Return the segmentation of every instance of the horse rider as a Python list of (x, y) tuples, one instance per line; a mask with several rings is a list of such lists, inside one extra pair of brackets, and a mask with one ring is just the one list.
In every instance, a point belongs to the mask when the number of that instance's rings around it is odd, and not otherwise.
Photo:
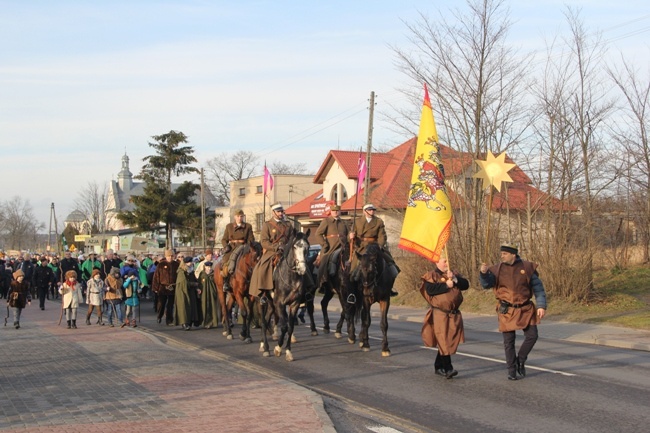
[(270, 291), (273, 290), (273, 259), (276, 253), (281, 253), (284, 245), (295, 231), (291, 224), (286, 218), (285, 212), (282, 204), (278, 202), (271, 205), (272, 217), (262, 225), (260, 236), (260, 240), (263, 250), (263, 254), (261, 258), (255, 266), (252, 273), (249, 289), (249, 295), (258, 297), (262, 306), (269, 301)]
[[(362, 255), (369, 244), (376, 243), (380, 248), (386, 265), (385, 270), (389, 272), (392, 278), (396, 278), (400, 271), (390, 253), (386, 247), (387, 237), (384, 222), (375, 215), (376, 208), (373, 204), (368, 203), (363, 206), (363, 217), (357, 219), (354, 223), (352, 232), (350, 232), (349, 237), (354, 244), (354, 250)], [(355, 253), (352, 258), (351, 275), (352, 281), (358, 281), (360, 276), (358, 267), (359, 261)], [(390, 291), (391, 296), (395, 296), (399, 293), (396, 293), (391, 286)]]
[(322, 248), (319, 254), (319, 259), (318, 278), (317, 285), (322, 293), (323, 289), (323, 284), (327, 282), (328, 274), (332, 275), (336, 273), (336, 265), (342, 249), (342, 243), (347, 242), (349, 231), (347, 223), (340, 218), (340, 206), (333, 204), (330, 208), (330, 215), (321, 221), (316, 233), (322, 239), (320, 243)]
[(243, 210), (240, 209), (235, 212), (235, 222), (227, 224), (221, 241), (224, 248), (221, 264), (221, 270), (223, 278), (223, 291), (231, 291), (229, 283), (229, 278), (234, 272), (236, 263), (244, 245), (251, 244), (254, 240), (253, 228), (251, 224), (244, 222), (245, 215)]

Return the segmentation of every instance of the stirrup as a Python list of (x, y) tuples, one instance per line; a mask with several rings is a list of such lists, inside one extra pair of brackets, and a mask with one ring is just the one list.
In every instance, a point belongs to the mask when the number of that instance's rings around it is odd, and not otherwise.
[(354, 304), (356, 304), (356, 296), (353, 294), (349, 294), (347, 298), (347, 303)]

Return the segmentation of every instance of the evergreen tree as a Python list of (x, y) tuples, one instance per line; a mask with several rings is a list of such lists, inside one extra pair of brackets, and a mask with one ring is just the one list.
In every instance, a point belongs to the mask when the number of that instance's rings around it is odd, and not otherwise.
[(198, 161), (193, 155), (194, 149), (190, 146), (181, 146), (188, 141), (184, 133), (172, 130), (168, 133), (151, 137), (156, 141), (154, 143), (148, 142), (149, 146), (155, 149), (156, 154), (142, 158), (145, 163), (140, 174), (135, 177), (144, 180), (145, 184), (143, 194), (139, 196), (132, 196), (132, 201), (135, 207), (133, 211), (120, 212), (117, 217), (126, 225), (133, 226), (144, 232), (151, 231), (158, 227), (159, 223), (164, 223), (167, 234), (167, 246), (172, 247), (171, 237), (173, 228), (178, 229), (184, 240), (189, 240), (200, 234), (201, 220), (201, 209), (194, 199), (199, 186), (189, 181), (184, 182), (175, 189), (172, 185), (172, 177), (199, 172), (196, 168), (190, 165)]

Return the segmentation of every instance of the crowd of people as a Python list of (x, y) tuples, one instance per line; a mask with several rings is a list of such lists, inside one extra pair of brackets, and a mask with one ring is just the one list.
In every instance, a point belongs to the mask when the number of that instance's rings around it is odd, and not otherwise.
[[(67, 250), (60, 259), (57, 254), (36, 254), (22, 253), (13, 258), (0, 251), (0, 297), (7, 300), (8, 309), (13, 311), (14, 327), (19, 330), (21, 311), (35, 298), (39, 300), (39, 308), (45, 311), (46, 299), (61, 300), (61, 318), (65, 317), (69, 329), (77, 329), (77, 311), (83, 303), (89, 307), (85, 313), (85, 325), (92, 325), (91, 317), (95, 315), (97, 325), (114, 327), (137, 326), (140, 300), (154, 298), (154, 304), (164, 314), (167, 310), (168, 324), (179, 324), (188, 329), (190, 324), (203, 325), (205, 315), (205, 327), (217, 327), (217, 298), (212, 275), (212, 250), (207, 250), (204, 255), (194, 258), (166, 250), (164, 255), (145, 253), (138, 255), (130, 254), (120, 257), (110, 249), (100, 255), (93, 251), (75, 256)], [(185, 293), (186, 302), (175, 302), (176, 289), (171, 292), (172, 300), (164, 290), (160, 291), (160, 277), (168, 267), (172, 269), (169, 286), (175, 289), (177, 280), (187, 277), (184, 290), (178, 290), (179, 295)], [(176, 275), (179, 268), (185, 271), (182, 276)], [(206, 314), (202, 314), (201, 305), (205, 305)], [(202, 292), (205, 293), (201, 304), (199, 299)], [(194, 264), (198, 267), (194, 273)]]

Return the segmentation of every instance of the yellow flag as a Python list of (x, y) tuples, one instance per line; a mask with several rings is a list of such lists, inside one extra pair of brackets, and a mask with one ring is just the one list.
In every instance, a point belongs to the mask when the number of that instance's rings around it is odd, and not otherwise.
[(433, 262), (438, 261), (443, 248), (450, 237), (452, 216), (451, 202), (447, 193), (444, 178), (444, 169), (441, 160), (439, 142), (426, 83), (424, 87), (425, 93), (418, 136), (408, 201), (400, 239), (398, 246), (403, 249), (416, 253)]

